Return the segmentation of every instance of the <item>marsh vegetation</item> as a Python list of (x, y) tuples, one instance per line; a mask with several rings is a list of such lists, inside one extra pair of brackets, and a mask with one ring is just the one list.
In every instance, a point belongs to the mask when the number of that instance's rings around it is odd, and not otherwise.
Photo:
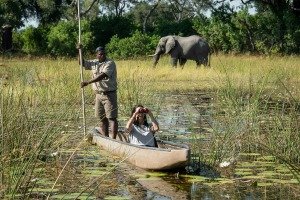
[[(217, 183), (225, 184), (224, 188), (240, 181), (249, 182), (255, 187), (280, 184), (292, 188), (299, 188), (292, 191), (289, 197), (299, 196), (299, 191), (300, 167), (300, 106), (299, 57), (267, 57), (216, 55), (212, 57), (211, 68), (203, 68), (196, 69), (193, 62), (188, 62), (184, 68), (171, 68), (167, 57), (163, 58), (156, 68), (151, 67), (151, 60), (117, 60), (119, 87), (118, 91), (120, 120), (121, 129), (134, 104), (141, 103), (154, 107), (163, 127), (159, 137), (176, 141), (189, 143), (192, 149), (193, 171), (182, 175), (183, 179), (194, 182), (205, 183), (210, 187)], [(80, 69), (76, 60), (24, 59), (0, 58), (0, 88), (1, 180), (0, 196), (9, 199), (22, 198), (57, 198), (107, 198), (111, 196), (127, 196), (128, 191), (135, 195), (134, 181), (122, 173), (117, 162), (111, 160), (116, 158), (100, 153), (98, 148), (89, 146), (84, 139), (80, 82)], [(88, 88), (84, 90), (86, 107), (86, 128), (97, 125), (93, 115), (93, 92)], [(184, 108), (186, 115), (177, 114), (176, 118), (185, 121), (184, 131), (178, 134), (180, 128), (166, 124), (177, 111)], [(201, 168), (205, 166), (215, 170), (220, 175), (203, 178)], [(175, 108), (169, 105), (174, 95), (180, 95), (185, 97), (183, 102)], [(132, 185), (125, 192), (122, 184)], [(85, 80), (91, 75), (84, 71)], [(219, 167), (223, 163), (228, 163), (228, 167)], [(185, 101), (192, 105), (185, 107)], [(119, 176), (123, 177), (120, 184)], [(222, 189), (214, 188), (215, 192)]]

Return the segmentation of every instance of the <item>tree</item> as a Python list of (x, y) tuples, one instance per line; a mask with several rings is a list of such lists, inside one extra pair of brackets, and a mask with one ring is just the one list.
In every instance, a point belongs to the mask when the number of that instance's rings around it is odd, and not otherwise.
[(18, 28), (24, 25), (22, 18), (26, 19), (28, 18), (28, 14), (27, 9), (28, 11), (28, 5), (25, 1), (9, 0), (0, 0), (0, 25), (8, 24), (15, 28), (15, 27)]
[(98, 17), (92, 20), (91, 21), (90, 19), (91, 29), (95, 38), (95, 42), (94, 40), (96, 46), (105, 46), (110, 40), (114, 35), (118, 35), (119, 38), (129, 37), (131, 33), (136, 29), (133, 24), (132, 22), (133, 20), (128, 17), (123, 16), (125, 17), (119, 16), (121, 17), (113, 16), (101, 16), (103, 17)]
[(143, 1), (137, 2), (134, 6), (128, 13), (128, 15), (132, 16), (133, 19), (135, 23), (138, 27), (142, 27), (143, 33), (147, 33), (148, 32), (147, 28), (151, 26), (150, 24), (152, 20), (153, 16), (153, 15), (161, 0), (156, 0), (158, 1), (154, 1), (152, 5), (151, 2), (152, 1)]
[(133, 0), (101, 0), (100, 3), (102, 6), (102, 10), (103, 8), (102, 13), (114, 14), (113, 15), (118, 17), (120, 16), (123, 16), (124, 13), (131, 9), (132, 5), (135, 1)]
[[(160, 34), (159, 28), (164, 28), (168, 27), (168, 29), (178, 30), (179, 27), (174, 27), (180, 24), (186, 27), (184, 22), (190, 22), (194, 16), (194, 12), (192, 4), (192, 0), (157, 0), (153, 1), (139, 1), (128, 13), (133, 16), (136, 24), (138, 24), (138, 27), (142, 27), (143, 33), (150, 33), (154, 31), (156, 34)], [(172, 31), (171, 30), (172, 34), (179, 31)], [(189, 27), (187, 31), (191, 29), (193, 27)], [(178, 32), (184, 32), (182, 29)], [(164, 33), (170, 32), (165, 30)], [(190, 23), (186, 24), (190, 26)]]
[(161, 0), (159, 0), (152, 6), (151, 7), (148, 11), (145, 17), (144, 16), (143, 25), (143, 33), (144, 33), (148, 32), (146, 30), (147, 23), (150, 17), (155, 10), (159, 4)]
[[(295, 15), (293, 11), (292, 2), (294, 1), (290, 0), (264, 0), (260, 1), (256, 0), (252, 0), (255, 2), (256, 7), (262, 7), (262, 9), (258, 9), (258, 15), (262, 12), (270, 12), (276, 17), (278, 26), (277, 33), (278, 37), (277, 41), (279, 45), (279, 51), (282, 53), (287, 45), (286, 40), (285, 38), (288, 33), (288, 27), (287, 29), (288, 23), (289, 25), (291, 21), (295, 21), (296, 24), (293, 24), (293, 26), (298, 25), (295, 27), (299, 27), (300, 23), (300, 16)], [(249, 3), (253, 1), (249, 0)], [(298, 20), (293, 20), (296, 19)]]

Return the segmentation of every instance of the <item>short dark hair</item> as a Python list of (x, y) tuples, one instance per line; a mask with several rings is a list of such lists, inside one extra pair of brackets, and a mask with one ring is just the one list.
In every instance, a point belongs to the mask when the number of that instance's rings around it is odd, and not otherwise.
[(100, 46), (96, 48), (95, 52), (105, 52), (105, 48), (101, 46)]

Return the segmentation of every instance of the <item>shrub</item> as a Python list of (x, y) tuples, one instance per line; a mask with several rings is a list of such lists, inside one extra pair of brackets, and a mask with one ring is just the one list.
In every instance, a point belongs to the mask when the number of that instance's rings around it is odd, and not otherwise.
[[(76, 55), (78, 51), (77, 52), (76, 46), (78, 42), (78, 25), (76, 21), (70, 22), (62, 21), (57, 24), (57, 25), (52, 27), (49, 33), (48, 38), (48, 47), (51, 52), (52, 55), (59, 56), (74, 56)], [(90, 27), (89, 23), (86, 21), (82, 21), (82, 27), (81, 29), (82, 33), (81, 37), (82, 39), (81, 43), (84, 44), (84, 49), (90, 49), (94, 39), (91, 32), (89, 27)]]
[(153, 54), (157, 43), (160, 37), (155, 35), (151, 36), (150, 36), (146, 34), (142, 34), (141, 32), (137, 31), (130, 37), (124, 38), (125, 39), (120, 39), (117, 35), (113, 36), (111, 40), (107, 46), (106, 47), (111, 57), (113, 57), (116, 59), (137, 58), (135, 57), (143, 56), (149, 54)]
[(41, 55), (47, 52), (46, 46), (47, 48), (47, 43), (46, 36), (48, 32), (47, 29), (38, 27), (38, 28), (32, 27), (34, 26), (29, 26), (29, 27), (19, 32), (19, 37), (16, 37), (20, 40), (19, 41), (15, 41), (15, 43), (19, 44), (22, 51), (28, 54), (37, 55)]

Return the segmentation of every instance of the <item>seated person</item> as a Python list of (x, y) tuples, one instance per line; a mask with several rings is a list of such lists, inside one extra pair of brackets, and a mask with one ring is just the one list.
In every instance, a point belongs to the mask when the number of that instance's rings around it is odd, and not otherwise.
[[(126, 131), (129, 135), (128, 137), (131, 144), (139, 145), (144, 146), (157, 147), (157, 144), (154, 135), (159, 129), (159, 126), (150, 109), (147, 108), (142, 106), (143, 105), (139, 105), (133, 108), (131, 117), (127, 123), (126, 127)], [(147, 114), (152, 122), (150, 126), (147, 121)]]

